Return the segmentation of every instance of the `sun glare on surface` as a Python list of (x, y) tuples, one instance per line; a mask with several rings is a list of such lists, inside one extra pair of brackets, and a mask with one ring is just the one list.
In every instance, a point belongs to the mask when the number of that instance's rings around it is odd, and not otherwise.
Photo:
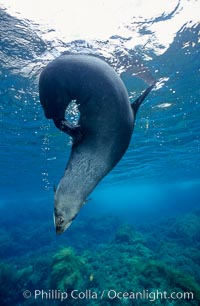
[[(71, 39), (104, 39), (118, 32), (119, 28), (121, 28), (120, 34), (124, 26), (138, 19), (151, 20), (161, 15), (165, 16), (171, 12), (177, 5), (177, 1), (173, 0), (164, 2), (159, 0), (147, 1), (143, 0), (86, 0), (82, 1), (78, 0), (71, 1), (67, 0), (48, 1), (32, 0), (0, 0), (0, 5), (8, 10), (8, 12), (22, 18), (28, 19), (40, 24), (48, 25), (49, 29), (54, 29), (63, 37)], [(165, 43), (167, 39), (173, 35), (181, 25), (187, 22), (192, 18), (193, 21), (198, 19), (198, 9), (194, 10), (194, 1), (181, 0), (180, 9), (173, 19), (168, 22), (164, 21), (160, 24), (155, 24), (152, 28), (156, 35)]]

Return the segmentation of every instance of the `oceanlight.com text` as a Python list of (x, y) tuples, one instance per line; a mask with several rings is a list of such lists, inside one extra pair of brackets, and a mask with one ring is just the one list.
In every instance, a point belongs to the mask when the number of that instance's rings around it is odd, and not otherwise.
[(90, 290), (73, 290), (70, 292), (66, 291), (54, 290), (42, 290), (38, 289), (33, 291), (26, 290), (22, 293), (25, 299), (29, 299), (31, 298), (37, 300), (58, 300), (63, 301), (68, 299), (81, 300), (107, 299), (112, 300), (116, 299), (121, 300), (148, 300), (151, 302), (158, 300), (193, 300), (194, 296), (193, 292), (177, 292), (161, 291), (157, 290), (153, 291), (146, 290), (138, 291), (132, 291), (128, 292), (124, 291), (117, 291), (113, 289), (109, 290), (96, 291)]

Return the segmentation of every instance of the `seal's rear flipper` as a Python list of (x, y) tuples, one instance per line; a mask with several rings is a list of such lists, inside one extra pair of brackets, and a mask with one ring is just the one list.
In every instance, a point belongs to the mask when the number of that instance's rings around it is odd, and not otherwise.
[(132, 111), (133, 109), (134, 117), (135, 117), (140, 106), (146, 97), (153, 88), (155, 86), (156, 82), (154, 82), (151, 86), (146, 89), (141, 96), (134, 101), (131, 105)]
[(77, 125), (74, 125), (65, 119), (53, 119), (54, 121), (55, 126), (59, 129), (73, 138), (73, 143), (75, 143), (79, 142), (82, 138), (82, 136), (81, 127)]

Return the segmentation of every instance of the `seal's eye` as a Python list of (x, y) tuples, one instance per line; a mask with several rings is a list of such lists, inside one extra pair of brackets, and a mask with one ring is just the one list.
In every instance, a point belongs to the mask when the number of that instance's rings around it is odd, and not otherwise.
[(65, 218), (61, 217), (59, 219), (59, 224), (62, 224), (64, 221), (64, 219)]

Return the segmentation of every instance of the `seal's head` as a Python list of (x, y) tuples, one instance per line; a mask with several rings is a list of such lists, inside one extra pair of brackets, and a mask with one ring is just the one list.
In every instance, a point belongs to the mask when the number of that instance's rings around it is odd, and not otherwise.
[(76, 199), (68, 198), (65, 194), (65, 196), (60, 195), (57, 191), (55, 197), (54, 216), (54, 222), (56, 230), (56, 233), (59, 234), (63, 233), (71, 224), (78, 214), (83, 204), (82, 201), (77, 201)]

